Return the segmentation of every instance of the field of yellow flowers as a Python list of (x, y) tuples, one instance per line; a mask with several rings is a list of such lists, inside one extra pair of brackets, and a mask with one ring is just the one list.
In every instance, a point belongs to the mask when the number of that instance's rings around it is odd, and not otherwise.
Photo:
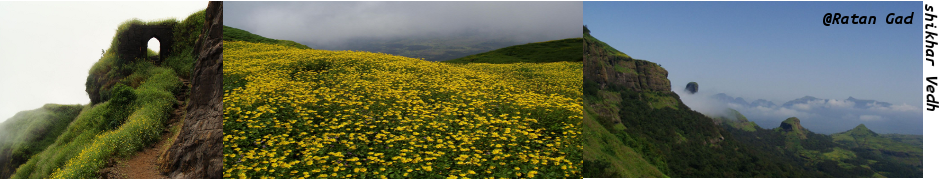
[(582, 150), (582, 64), (578, 62), (495, 64), (449, 64), (371, 52), (313, 50), (274, 45), (227, 40), (224, 44), (224, 178), (581, 178)]

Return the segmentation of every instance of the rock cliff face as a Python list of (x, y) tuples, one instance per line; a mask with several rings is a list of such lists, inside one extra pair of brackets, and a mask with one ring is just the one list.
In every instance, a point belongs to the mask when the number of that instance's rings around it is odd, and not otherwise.
[(603, 90), (615, 86), (636, 91), (654, 91), (671, 92), (671, 87), (670, 82), (667, 78), (668, 72), (658, 64), (643, 60), (637, 60), (618, 52), (608, 52), (603, 45), (593, 41), (585, 40), (583, 48), (584, 64), (583, 75), (586, 81), (593, 81), (598, 83)]
[(172, 178), (200, 179), (211, 178), (221, 178), (223, 165), (222, 148), (223, 125), (222, 120), (222, 94), (221, 90), (222, 84), (222, 2), (214, 1), (209, 3), (206, 13), (205, 29), (197, 42), (198, 59), (191, 77), (192, 87), (184, 123), (179, 134), (172, 145), (161, 157), (160, 161), (162, 171)]

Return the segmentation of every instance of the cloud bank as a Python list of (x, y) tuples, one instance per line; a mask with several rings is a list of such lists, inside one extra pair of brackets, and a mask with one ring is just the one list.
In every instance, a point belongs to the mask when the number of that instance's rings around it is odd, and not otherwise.
[(583, 15), (582, 2), (226, 2), (225, 25), (246, 30), (270, 38), (291, 40), (311, 46), (339, 46), (351, 40), (376, 38), (381, 39), (419, 37), (478, 36), (494, 38), (507, 38), (523, 42), (535, 42), (577, 37), (581, 36), (580, 27)]
[(864, 124), (877, 133), (923, 134), (923, 117), (919, 107), (906, 104), (897, 105), (871, 100), (862, 100), (851, 98), (843, 100), (837, 99), (818, 99), (810, 96), (790, 101), (781, 105), (761, 105), (757, 103), (749, 103), (745, 101), (727, 97), (721, 98), (723, 94), (708, 96), (707, 93), (689, 94), (682, 92), (680, 96), (682, 101), (692, 109), (711, 116), (728, 116), (724, 110), (728, 108), (735, 109), (763, 128), (770, 129), (778, 127), (781, 122), (787, 118), (794, 117), (801, 119), (801, 124), (813, 132), (827, 134), (843, 132), (853, 128), (859, 124)]

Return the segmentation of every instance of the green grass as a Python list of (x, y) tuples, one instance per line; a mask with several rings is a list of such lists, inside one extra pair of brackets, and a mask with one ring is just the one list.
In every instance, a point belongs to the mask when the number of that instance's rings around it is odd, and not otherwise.
[(102, 124), (107, 122), (106, 115), (110, 111), (124, 108), (111, 106), (110, 101), (86, 108), (81, 113), (56, 140), (49, 148), (33, 157), (25, 164), (18, 168), (13, 178), (96, 178), (96, 172), (106, 164), (109, 158), (127, 156), (149, 144), (155, 142), (162, 131), (163, 122), (167, 119), (175, 101), (173, 93), (181, 84), (171, 69), (155, 67), (151, 69), (153, 76), (138, 88), (134, 90), (138, 98), (134, 104), (133, 113), (128, 117), (127, 121), (117, 129), (111, 131), (100, 128)]
[(723, 115), (715, 116), (710, 117), (722, 123), (727, 124), (733, 127), (733, 128), (743, 130), (749, 132), (754, 132), (760, 128), (757, 124), (753, 122), (749, 122), (745, 116), (739, 112), (733, 109), (728, 108)]
[(284, 40), (272, 39), (257, 35), (247, 31), (227, 26), (223, 26), (223, 41), (244, 41), (256, 43), (262, 43), (273, 44), (304, 49), (312, 49), (305, 45), (292, 41), (288, 40)]
[(147, 55), (148, 57), (157, 56), (158, 54), (158, 52), (153, 50), (149, 48), (147, 50)]
[(592, 36), (588, 33), (583, 33), (583, 38), (590, 41), (599, 43), (608, 53), (608, 54), (618, 56), (625, 57), (628, 59), (632, 59), (630, 56), (610, 46), (604, 42), (599, 40)]
[(880, 136), (891, 139), (895, 141), (907, 144), (912, 145), (921, 149), (922, 149), (923, 145), (923, 135), (919, 135), (897, 134), (880, 134)]
[(668, 177), (648, 162), (637, 152), (628, 146), (622, 143), (617, 136), (611, 133), (598, 122), (594, 113), (589, 110), (585, 113), (584, 120), (583, 144), (584, 150), (584, 162), (602, 162), (609, 165), (600, 169), (585, 166), (585, 177), (591, 178), (606, 177), (610, 178), (625, 177)]
[(452, 63), (488, 63), (499, 64), (525, 62), (535, 63), (556, 62), (567, 61), (574, 62), (578, 62), (582, 61), (582, 50), (583, 38), (571, 38), (544, 42), (531, 43), (507, 47), (487, 52), (446, 61)]
[(631, 74), (635, 74), (633, 75), (639, 74), (633, 69), (622, 66), (613, 66), (613, 67), (617, 72)]
[(190, 75), (192, 74), (194, 59), (198, 56), (194, 50), (200, 34), (204, 27), (205, 10), (201, 10), (194, 13), (181, 22), (178, 23), (174, 28), (174, 38), (175, 44), (171, 45), (176, 52), (163, 60), (162, 65), (170, 68), (174, 70), (178, 76), (184, 79), (190, 79)]
[(649, 91), (651, 92), (643, 92), (643, 98), (646, 98), (646, 100), (651, 108), (655, 109), (659, 109), (667, 107), (674, 109), (678, 109), (678, 101), (674, 98), (673, 97), (660, 92), (655, 92)]
[(821, 154), (827, 159), (836, 161), (840, 161), (848, 159), (856, 158), (856, 154), (854, 152), (844, 149), (836, 147), (837, 148), (833, 148), (833, 151)]

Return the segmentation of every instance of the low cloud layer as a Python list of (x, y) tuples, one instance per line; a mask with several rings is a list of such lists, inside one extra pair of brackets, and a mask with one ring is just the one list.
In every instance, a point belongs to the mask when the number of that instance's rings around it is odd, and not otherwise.
[(509, 39), (524, 42), (544, 41), (567, 38), (580, 37), (583, 11), (582, 2), (226, 2), (225, 20), (224, 24), (271, 38), (291, 40), (311, 46), (341, 46), (351, 40), (366, 39), (385, 39), (421, 37), (475, 36)]
[(763, 128), (770, 129), (778, 127), (782, 121), (789, 117), (796, 117), (800, 119), (803, 126), (814, 132), (827, 134), (843, 132), (853, 128), (859, 124), (864, 124), (875, 132), (882, 133), (923, 134), (923, 117), (919, 107), (905, 104), (900, 105), (868, 100), (848, 99), (844, 100), (836, 99), (828, 99), (794, 100), (783, 105), (767, 106), (728, 101), (701, 92), (697, 94), (680, 93), (682, 101), (692, 109), (711, 116), (728, 116), (724, 110), (728, 108), (735, 109)]

